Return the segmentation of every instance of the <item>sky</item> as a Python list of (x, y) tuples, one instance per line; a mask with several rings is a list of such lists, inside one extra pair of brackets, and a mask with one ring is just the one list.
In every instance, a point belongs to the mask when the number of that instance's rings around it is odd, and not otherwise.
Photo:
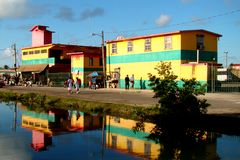
[[(49, 30), (54, 31), (53, 38), (53, 43), (84, 45), (95, 46), (101, 46), (101, 31), (104, 31), (104, 40), (114, 40), (117, 36), (130, 37), (144, 35), (155, 34), (180, 30), (199, 29), (205, 29), (222, 35), (218, 42), (218, 62), (224, 65), (232, 63), (240, 63), (240, 0), (146, 0), (55, 0), (43, 0), (39, 1), (33, 0), (0, 0), (0, 67), (7, 65), (12, 67), (14, 63), (13, 48), (13, 44), (17, 45), (17, 65), (21, 65), (21, 48), (31, 46), (31, 34), (30, 30), (33, 25), (44, 25), (49, 26)], [(92, 36), (92, 32), (99, 35)]]

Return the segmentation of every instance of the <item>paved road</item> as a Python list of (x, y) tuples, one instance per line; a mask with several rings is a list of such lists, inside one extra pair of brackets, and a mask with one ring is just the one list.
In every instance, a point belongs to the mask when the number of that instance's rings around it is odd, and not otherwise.
[[(1, 90), (9, 91), (10, 90), (24, 93), (29, 92), (33, 92), (40, 93), (52, 96), (63, 97), (72, 97), (81, 99), (86, 100), (102, 102), (111, 103), (126, 104), (135, 105), (151, 106), (157, 104), (158, 100), (159, 99), (153, 98), (153, 92), (149, 90), (135, 90), (113, 89), (101, 89), (95, 90), (85, 89), (81, 89), (80, 94), (76, 94), (74, 93), (70, 95), (67, 92), (67, 88), (59, 87), (32, 87), (12, 86), (6, 86), (0, 89)], [(198, 96), (208, 100), (206, 101), (212, 105), (208, 108), (208, 114), (235, 114), (240, 115), (240, 92), (236, 93), (207, 93), (203, 96)]]

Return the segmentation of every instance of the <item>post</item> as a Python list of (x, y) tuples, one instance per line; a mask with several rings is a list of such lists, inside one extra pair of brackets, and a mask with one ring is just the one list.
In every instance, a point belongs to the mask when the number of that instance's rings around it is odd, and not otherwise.
[(15, 75), (16, 73), (16, 53), (17, 55), (16, 48), (16, 44), (13, 45), (14, 55), (14, 65)]
[(106, 83), (105, 80), (106, 73), (104, 72), (106, 72), (105, 67), (105, 60), (104, 47), (104, 33), (103, 30), (101, 34), (102, 42), (102, 56), (103, 70), (103, 84), (104, 88), (106, 88), (106, 84), (104, 83)]
[(197, 65), (199, 62), (199, 49), (197, 49)]
[(223, 53), (227, 54), (226, 55), (226, 59), (225, 57), (226, 63), (226, 68), (228, 68), (228, 52), (227, 51)]

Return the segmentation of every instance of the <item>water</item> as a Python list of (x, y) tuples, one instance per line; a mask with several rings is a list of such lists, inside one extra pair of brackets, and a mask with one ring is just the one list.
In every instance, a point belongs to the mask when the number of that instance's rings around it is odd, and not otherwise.
[[(96, 114), (88, 114), (78, 111), (52, 109), (44, 113), (38, 113), (33, 111), (29, 111), (26, 107), (18, 104), (10, 104), (0, 103), (0, 160), (75, 160), (80, 159), (87, 160), (102, 159), (106, 160), (111, 159), (129, 160), (136, 159), (158, 159), (162, 145), (156, 144), (153, 140), (149, 140), (145, 138), (153, 126), (151, 123), (146, 123), (144, 132), (133, 133), (132, 128), (136, 122), (132, 120), (111, 116), (107, 116), (104, 118)], [(205, 133), (206, 142), (185, 152), (185, 159), (240, 159), (240, 138), (236, 136), (222, 135), (214, 133)], [(103, 122), (106, 122), (105, 130), (102, 130)]]

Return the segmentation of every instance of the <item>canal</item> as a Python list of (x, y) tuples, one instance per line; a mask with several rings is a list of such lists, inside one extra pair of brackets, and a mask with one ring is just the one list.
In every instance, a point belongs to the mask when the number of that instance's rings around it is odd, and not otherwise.
[[(154, 126), (152, 123), (144, 123), (145, 127), (144, 131), (137, 132), (133, 132), (132, 127), (136, 126), (136, 121), (129, 119), (107, 115), (104, 117), (98, 114), (90, 114), (75, 110), (49, 109), (48, 111), (38, 112), (31, 110), (27, 107), (16, 103), (0, 103), (0, 159), (7, 160), (9, 159), (14, 160), (75, 160), (80, 159), (87, 160), (102, 159), (106, 160), (111, 159), (129, 160), (134, 159), (158, 159), (161, 157), (163, 145), (157, 143), (152, 139), (146, 138)], [(236, 160), (240, 158), (240, 137), (237, 135), (229, 135), (222, 133), (217, 133), (205, 131), (201, 136), (202, 142), (196, 146), (184, 147), (184, 150), (178, 150), (173, 153), (175, 157), (180, 154), (184, 154), (181, 159), (227, 159)]]

